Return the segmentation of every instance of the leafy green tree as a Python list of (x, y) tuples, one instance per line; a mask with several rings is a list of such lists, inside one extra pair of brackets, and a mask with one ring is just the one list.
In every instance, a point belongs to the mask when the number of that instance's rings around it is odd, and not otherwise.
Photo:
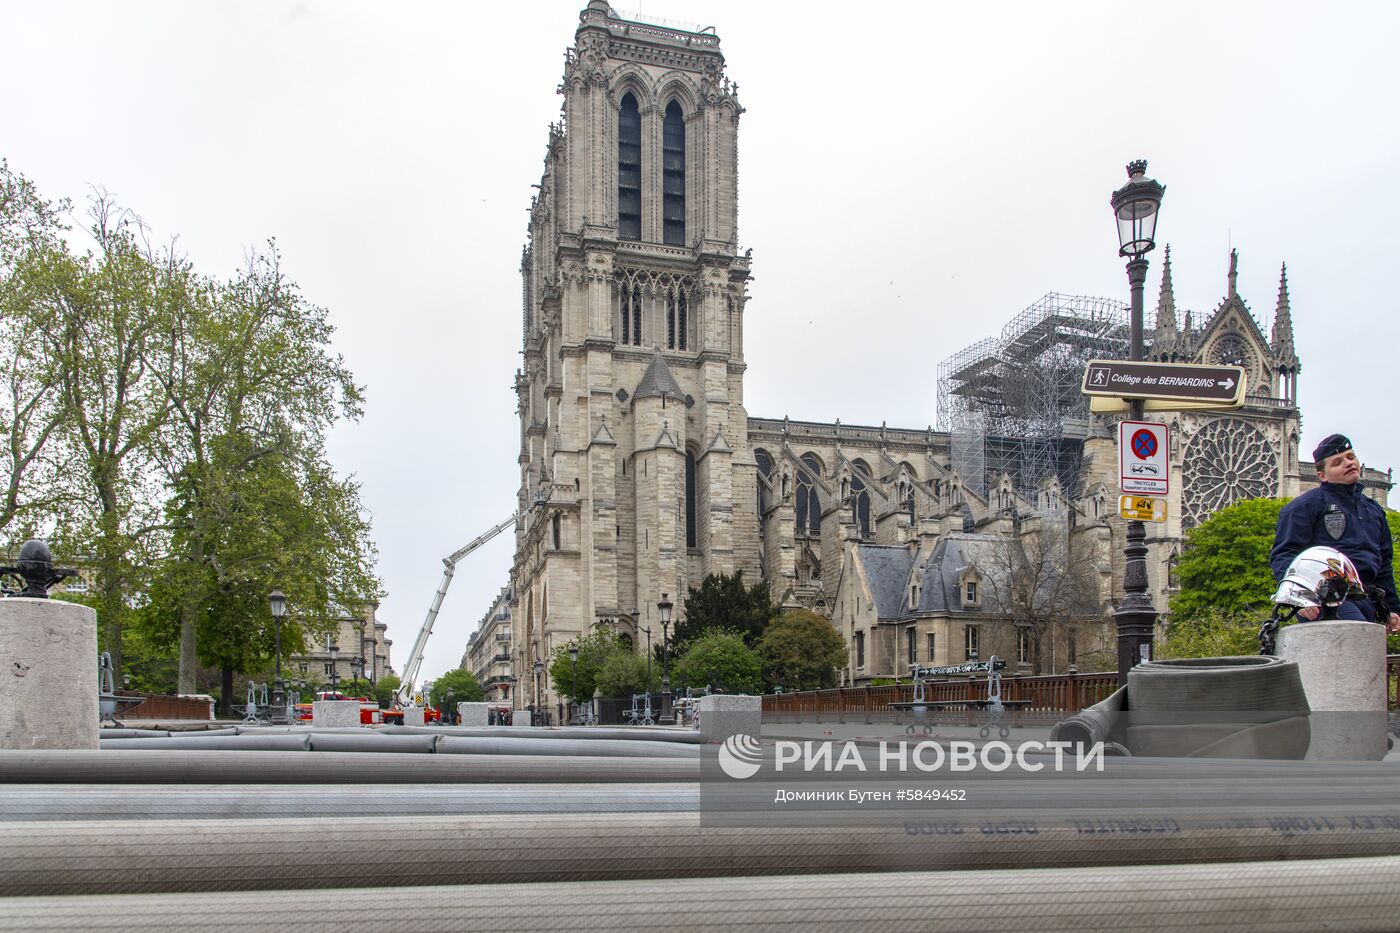
[(780, 685), (789, 691), (822, 689), (836, 686), (838, 669), (848, 663), (845, 641), (826, 618), (807, 610), (790, 610), (780, 615), (768, 625), (754, 648), (762, 663), (763, 682), (770, 687)]
[(0, 157), (0, 475), (5, 479), (0, 491), (0, 532), (15, 551), (22, 539), (35, 535), (42, 518), (63, 507), (62, 456), (57, 450), (56, 436), (65, 421), (58, 375), (42, 343), (32, 340), (32, 334), (49, 328), (51, 311), (34, 294), (48, 291), (40, 283), (47, 258), (60, 248), (60, 238), (65, 228), (61, 218), (71, 207), (66, 201), (55, 204), (43, 198), (30, 180), (9, 168), (7, 161)]
[(163, 335), (169, 309), (189, 300), (193, 275), (187, 264), (169, 252), (157, 252), (144, 243), (140, 220), (102, 193), (91, 200), (91, 233), (96, 249), (75, 257), (59, 244), (32, 257), (25, 289), (32, 341), (42, 349), (63, 409), (62, 442), (71, 461), (67, 473), (74, 511), (72, 526), (56, 536), (64, 544), (54, 550), (89, 555), (103, 646), (121, 670), (122, 630), (145, 569), (159, 551), (163, 524), (148, 465), (148, 447), (167, 422), (169, 412), (155, 382), (150, 356)]
[(1268, 560), (1280, 511), (1286, 500), (1276, 499), (1241, 500), (1219, 511), (1188, 532), (1177, 567), (1181, 590), (1171, 598), (1172, 625), (1189, 622), (1203, 624), (1253, 616), (1261, 620), (1270, 612), (1270, 600), (1276, 586)]
[[(597, 673), (596, 684), (602, 696), (611, 698), (628, 697), (635, 693), (648, 692), (648, 668), (645, 657), (625, 650), (612, 653), (606, 657)], [(652, 664), (650, 692), (659, 691), (660, 665)]]
[(473, 673), (463, 669), (454, 669), (445, 673), (435, 680), (429, 690), (428, 702), (440, 710), (450, 701), (455, 710), (455, 704), (459, 702), (479, 702), (485, 700), (485, 693)]
[(381, 677), (375, 682), (372, 694), (382, 709), (392, 707), (397, 692), (401, 685), (401, 679), (395, 675), (389, 674)]
[(356, 697), (375, 698), (375, 687), (366, 678), (352, 678), (340, 682), (339, 687), (340, 691), (349, 697)]
[(707, 574), (698, 588), (690, 587), (685, 601), (684, 618), (677, 622), (672, 632), (672, 644), (680, 648), (708, 629), (725, 629), (739, 634), (747, 645), (753, 645), (781, 609), (773, 605), (767, 584), (761, 581), (745, 586), (743, 579), (743, 570), (731, 574)]
[(228, 284), (206, 284), (167, 311), (167, 328), (153, 371), (172, 416), (154, 449), (172, 495), (166, 504), (174, 554), (182, 568), (165, 568), (168, 584), (179, 590), (179, 652), (182, 683), (191, 678), (199, 660), (231, 670), (245, 668), (262, 644), (239, 630), (236, 642), (210, 627), (203, 608), (220, 593), (281, 587), (296, 610), (295, 620), (302, 629), (325, 630), (338, 604), (347, 606), (378, 598), (379, 588), (369, 563), (374, 554), (354, 484), (338, 482), (324, 458), (324, 433), (338, 417), (356, 419), (362, 411), (361, 393), (341, 361), (328, 350), (332, 331), (325, 310), (306, 302), (283, 272), (275, 243), (267, 253), (250, 257), (244, 270)]
[[(617, 654), (635, 655), (633, 651), (610, 630), (600, 629), (565, 644), (556, 646), (551, 656), (548, 669), (551, 682), (558, 693), (576, 702), (589, 702), (598, 686), (599, 673), (609, 658)], [(571, 659), (569, 651), (573, 646), (578, 648), (578, 657), (576, 662)]]
[(1203, 613), (1191, 618), (1179, 619), (1172, 617), (1160, 652), (1163, 658), (1221, 657), (1259, 654), (1258, 633), (1267, 613), (1220, 613)]
[(714, 684), (728, 694), (756, 694), (760, 692), (762, 681), (762, 663), (758, 655), (746, 645), (740, 634), (719, 629), (708, 629), (689, 640), (683, 653), (675, 664), (674, 679), (677, 683), (696, 688)]

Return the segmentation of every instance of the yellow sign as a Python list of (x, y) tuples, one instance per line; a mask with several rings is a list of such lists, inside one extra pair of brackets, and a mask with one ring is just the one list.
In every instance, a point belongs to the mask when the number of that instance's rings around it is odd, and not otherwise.
[(1122, 495), (1120, 499), (1120, 515), (1124, 518), (1130, 520), (1161, 523), (1167, 521), (1167, 501), (1159, 497), (1130, 495)]

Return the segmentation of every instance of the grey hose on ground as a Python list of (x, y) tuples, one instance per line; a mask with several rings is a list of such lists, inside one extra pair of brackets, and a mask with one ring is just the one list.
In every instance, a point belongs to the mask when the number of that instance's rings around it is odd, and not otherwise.
[(178, 751), (164, 745), (157, 749), (107, 749), (95, 751), (25, 750), (0, 750), (0, 783), (264, 784), (269, 783), (326, 784), (475, 783), (561, 783), (697, 781), (700, 772), (697, 760), (604, 757), (383, 754), (368, 755), (348, 752), (313, 752), (209, 750)]
[(694, 783), (666, 784), (545, 784), (473, 785), (434, 784), (368, 785), (6, 785), (0, 796), (0, 821), (85, 821), (256, 819), (344, 819), (348, 813), (363, 817), (582, 812), (697, 812), (700, 804), (700, 786)]
[(1006, 870), (602, 881), (575, 883), (418, 887), (78, 897), (29, 897), (6, 900), (0, 915), (0, 930), (186, 931), (193, 917), (215, 918), (220, 930), (296, 929), (302, 933), (337, 933), (357, 929), (428, 933), (460, 929), (556, 931), (565, 916), (569, 929), (646, 933), (659, 929), (728, 933), (733, 930), (790, 929), (813, 933), (859, 929), (895, 933), (984, 933), (1031, 929), (1041, 933), (1083, 933), (1090, 930), (1130, 930), (1145, 933), (1291, 933), (1392, 931), (1400, 911), (1400, 857), (1325, 860)]
[[(1054, 820), (989, 820), (953, 829), (936, 818), (905, 820), (879, 826), (702, 826), (700, 814), (633, 813), (327, 819), (8, 823), (0, 837), (0, 895), (55, 895), (337, 888), (361, 885), (367, 874), (366, 852), (373, 852), (373, 878), (378, 886), (509, 883), (907, 871), (936, 871), (1224, 861), (1251, 861), (1400, 855), (1400, 807), (1366, 830), (1350, 830), (1345, 812), (1300, 817), (1293, 826), (1261, 825), (1251, 829), (1215, 823), (1194, 824), (1188, 814), (1137, 817), (1100, 831), (1079, 814)], [(1306, 831), (1307, 820), (1327, 820), (1330, 831)]]

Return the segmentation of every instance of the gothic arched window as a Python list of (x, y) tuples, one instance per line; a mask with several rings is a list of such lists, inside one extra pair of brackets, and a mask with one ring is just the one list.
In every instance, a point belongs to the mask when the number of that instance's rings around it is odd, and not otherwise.
[(821, 515), (821, 506), (813, 476), (821, 476), (821, 467), (814, 454), (804, 454), (800, 461), (807, 469), (798, 471), (796, 495), (796, 530), (799, 534), (810, 533), (814, 534), (820, 531)]
[(686, 332), (687, 328), (687, 300), (684, 290), (678, 287), (667, 291), (667, 348), (685, 350), (687, 346)]
[[(764, 479), (770, 478), (772, 470), (772, 460), (764, 450), (757, 450), (755, 456), (759, 476)], [(767, 488), (761, 478), (757, 484), (757, 501), (760, 523), (765, 522), (768, 503)]]
[(637, 99), (629, 92), (623, 96), (619, 111), (618, 134), (618, 238), (628, 240), (641, 240), (641, 122)]
[(666, 107), (663, 125), (663, 242), (672, 245), (685, 245), (685, 125), (679, 104), (673, 99)]
[(869, 537), (871, 533), (870, 522), (870, 497), (861, 476), (869, 472), (869, 467), (863, 460), (855, 460), (852, 465), (849, 491), (852, 513), (852, 519), (858, 528), (858, 532), (861, 537)]
[(624, 283), (620, 294), (621, 344), (641, 345), (641, 310), (642, 300), (640, 286), (636, 285), (629, 286)]

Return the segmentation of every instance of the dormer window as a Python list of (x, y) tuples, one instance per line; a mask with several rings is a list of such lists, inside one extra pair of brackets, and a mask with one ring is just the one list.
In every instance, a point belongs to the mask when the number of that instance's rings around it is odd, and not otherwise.
[(975, 581), (967, 581), (964, 585), (964, 605), (973, 606), (977, 605), (979, 601), (978, 588), (978, 583)]

